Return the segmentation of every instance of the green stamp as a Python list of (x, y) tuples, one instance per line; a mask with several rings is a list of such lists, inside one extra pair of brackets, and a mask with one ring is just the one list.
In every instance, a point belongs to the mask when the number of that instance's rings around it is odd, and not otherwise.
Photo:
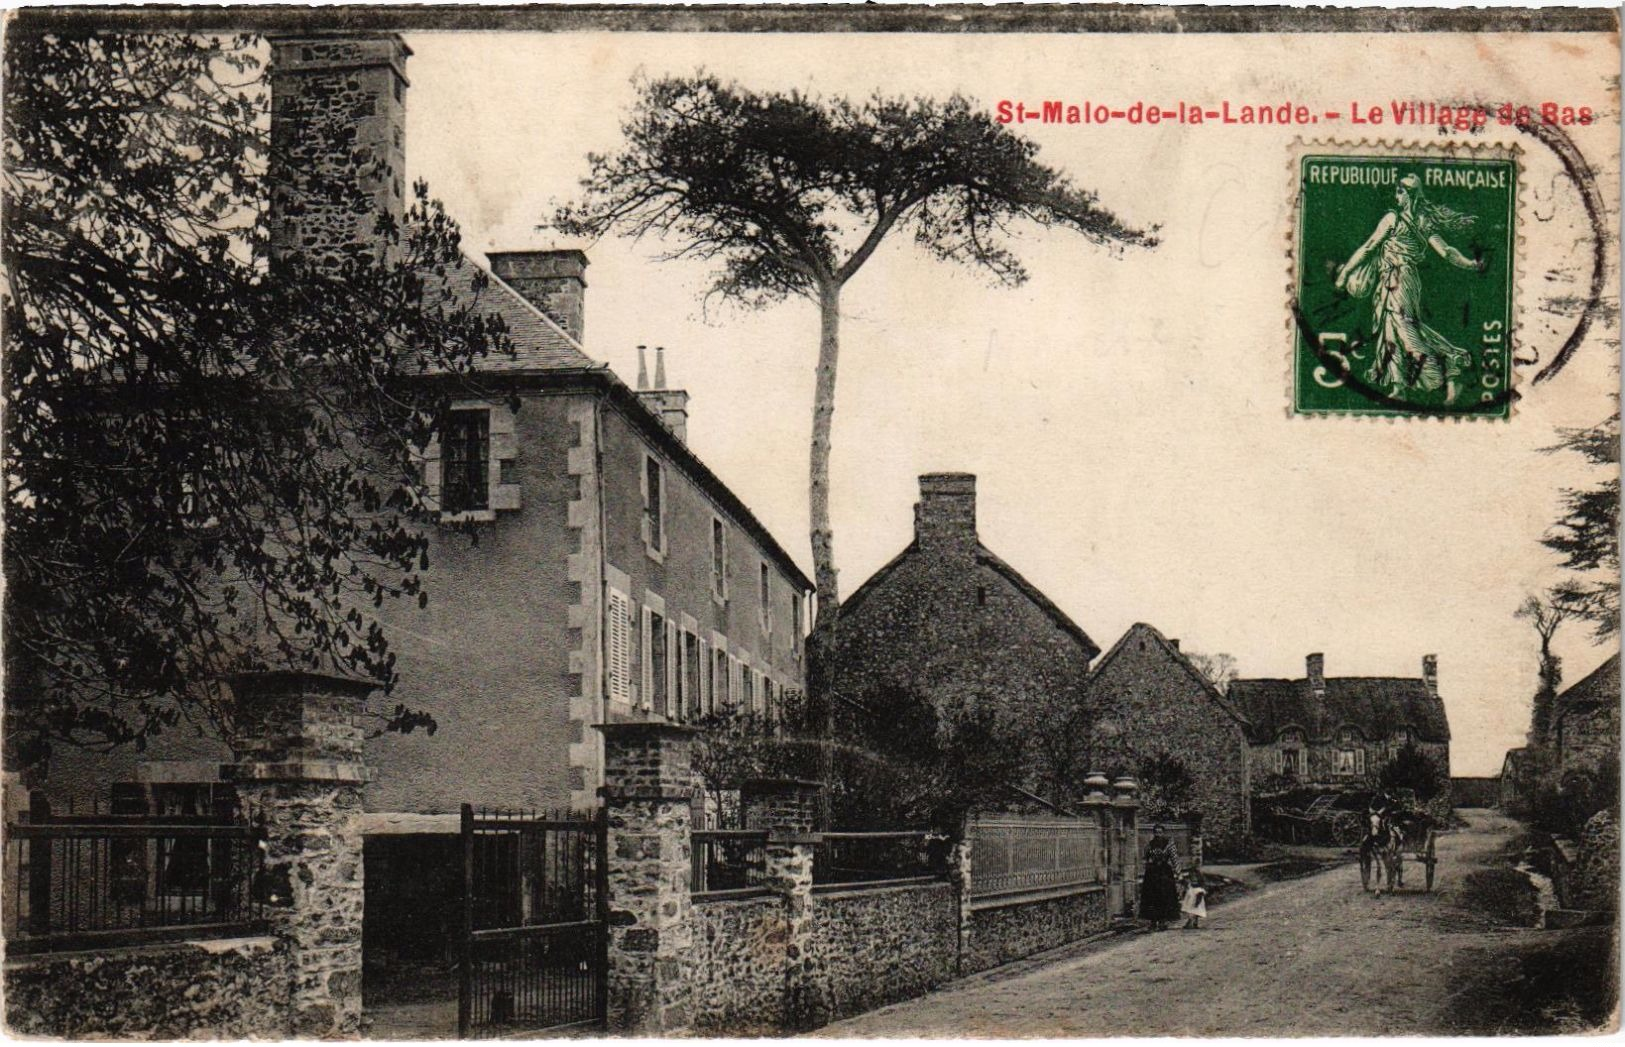
[(1295, 163), (1293, 408), (1299, 414), (1508, 418), (1511, 413), (1512, 349), (1519, 171), (1516, 152), (1508, 148), (1302, 144)]

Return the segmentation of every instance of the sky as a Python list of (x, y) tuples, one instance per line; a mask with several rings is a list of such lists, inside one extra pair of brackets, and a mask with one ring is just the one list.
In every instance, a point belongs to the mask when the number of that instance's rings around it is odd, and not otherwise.
[[(1134, 622), (1149, 622), (1193, 651), (1233, 654), (1243, 676), (1302, 676), (1305, 653), (1325, 652), (1328, 675), (1419, 675), (1422, 655), (1437, 653), (1457, 775), (1497, 774), (1506, 748), (1521, 744), (1535, 682), (1535, 634), (1512, 614), (1522, 599), (1562, 577), (1538, 541), (1555, 517), (1562, 486), (1598, 479), (1571, 455), (1542, 454), (1561, 428), (1601, 421), (1617, 381), (1617, 311), (1608, 315), (1565, 371), (1525, 395), (1510, 423), (1294, 418), (1288, 412), (1289, 128), (1026, 126), (1042, 161), (1065, 170), (1130, 223), (1159, 226), (1158, 248), (1112, 253), (1062, 230), (1026, 230), (1015, 246), (1032, 279), (1016, 290), (933, 260), (894, 236), (846, 287), (833, 443), (832, 512), (841, 589), (848, 594), (909, 541), (919, 473), (957, 469), (977, 474), (981, 539), (1043, 590), (1105, 649)], [(537, 227), (576, 191), (590, 152), (615, 149), (635, 77), (708, 71), (752, 88), (847, 96), (964, 94), (990, 109), (1001, 99), (1302, 102), (1346, 110), (1352, 102), (1496, 96), (1558, 100), (1616, 111), (1617, 45), (1602, 37), (1426, 36), (1404, 44), (1386, 36), (758, 35), (587, 33), (412, 33), (406, 145), (410, 177), (423, 177), (462, 227), (468, 252), (583, 246), (589, 254), (585, 347), (631, 382), (639, 343), (666, 346), (670, 384), (690, 391), (689, 443), (808, 570), (807, 457), (818, 324), (814, 306), (796, 300), (755, 312), (705, 299), (711, 273), (703, 263), (661, 261), (664, 244), (610, 239), (584, 245)], [(1525, 139), (1519, 302), (1524, 345), (1549, 355), (1574, 323), (1559, 302), (1588, 276), (1579, 198), (1548, 152)], [(1607, 120), (1574, 138), (1606, 180), (1618, 177), (1618, 141)], [(1576, 624), (1558, 635), (1570, 683), (1608, 655)]]

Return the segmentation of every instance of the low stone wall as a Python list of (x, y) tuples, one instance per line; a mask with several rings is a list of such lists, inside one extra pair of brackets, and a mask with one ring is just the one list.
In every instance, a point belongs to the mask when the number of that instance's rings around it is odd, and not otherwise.
[(956, 886), (943, 882), (892, 887), (860, 888), (814, 892), (809, 953), (818, 977), (821, 1003), (832, 1021), (923, 994), (957, 976), (959, 907)]
[(788, 931), (782, 899), (776, 895), (739, 899), (696, 900), (693, 906), (694, 929), (691, 962), (693, 981), (693, 1028), (699, 1034), (735, 1036), (772, 1035), (783, 1031), (779, 1021), (784, 1012), (785, 960)]
[(290, 1034), (288, 953), (270, 937), (251, 937), (11, 958), (4, 966), (6, 1022), (10, 1034), (78, 1039), (284, 1039)]
[(962, 964), (962, 973), (967, 974), (991, 968), (1104, 931), (1110, 926), (1105, 886), (1092, 885), (1083, 889), (1037, 897), (1021, 896), (1009, 899), (988, 899), (973, 903), (970, 915), (969, 945)]

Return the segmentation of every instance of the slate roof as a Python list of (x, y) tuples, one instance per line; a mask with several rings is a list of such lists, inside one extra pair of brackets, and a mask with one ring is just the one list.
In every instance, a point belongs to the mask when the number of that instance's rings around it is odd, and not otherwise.
[(1212, 683), (1190, 660), (1186, 655), (1154, 627), (1146, 623), (1134, 623), (1089, 673), (1089, 681), (1093, 683), (1133, 637), (1148, 638), (1157, 644), (1174, 665), (1189, 676), (1207, 695), (1213, 702), (1245, 728), (1250, 729), (1252, 725), (1246, 714), (1227, 696), (1220, 693)]
[[(1040, 590), (1002, 559), (978, 542), (976, 549), (976, 561), (1001, 575), (1084, 648), (1091, 660), (1100, 653), (1100, 649), (1084, 631)], [(880, 568), (840, 604), (842, 613), (856, 611), (871, 593), (918, 549), (917, 541), (911, 541), (899, 554)]]
[[(494, 353), (478, 361), (473, 370), (502, 380), (504, 386), (536, 388), (590, 388), (598, 390), (651, 442), (662, 449), (677, 465), (755, 540), (769, 558), (803, 592), (815, 588), (796, 562), (736, 494), (681, 440), (676, 436), (608, 366), (589, 357), (579, 342), (511, 286), (465, 257), (463, 266), (447, 268), (445, 279), (432, 279), (460, 305), (470, 304), (489, 310), (504, 319), (514, 354)], [(476, 290), (474, 284), (480, 272), (489, 278), (486, 288)], [(429, 380), (446, 380), (448, 375), (430, 373)]]
[[(545, 313), (496, 276), (465, 256), (462, 266), (447, 267), (443, 280), (439, 275), (428, 277), (431, 288), (437, 288), (459, 306), (476, 306), (501, 318), (506, 325), (514, 354), (494, 353), (478, 362), (475, 370), (488, 373), (558, 369), (576, 369), (607, 366), (588, 357), (581, 345)], [(482, 273), (488, 280), (487, 287), (477, 291), (473, 285)]]
[(1599, 705), (1619, 703), (1621, 698), (1620, 655), (1616, 653), (1585, 677), (1559, 695), (1557, 701), (1558, 709), (1565, 710)]
[(1310, 740), (1329, 740), (1343, 725), (1355, 725), (1367, 739), (1385, 738), (1401, 727), (1409, 727), (1421, 741), (1444, 743), (1451, 737), (1443, 703), (1420, 678), (1374, 677), (1327, 677), (1325, 699), (1315, 699), (1307, 679), (1237, 679), (1231, 683), (1228, 695), (1252, 721), (1254, 742), (1272, 742), (1285, 727), (1301, 728)]

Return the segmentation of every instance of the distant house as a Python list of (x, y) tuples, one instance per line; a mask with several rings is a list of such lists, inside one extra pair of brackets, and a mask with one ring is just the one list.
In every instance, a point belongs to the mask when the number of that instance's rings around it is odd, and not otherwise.
[(1532, 750), (1527, 747), (1520, 747), (1508, 751), (1505, 756), (1499, 782), (1499, 808), (1508, 811), (1518, 811), (1528, 800), (1532, 792), (1535, 759)]
[(1554, 705), (1549, 737), (1559, 783), (1578, 775), (1595, 775), (1602, 763), (1617, 765), (1620, 758), (1620, 707), (1621, 697), (1620, 656), (1616, 653), (1583, 679), (1559, 694)]
[(1307, 655), (1305, 677), (1298, 679), (1239, 679), (1232, 682), (1227, 694), (1251, 723), (1252, 774), (1256, 784), (1277, 774), (1304, 784), (1335, 788), (1355, 786), (1376, 771), (1409, 742), (1435, 759), (1448, 776), (1450, 728), (1438, 687), (1436, 655), (1423, 656), (1421, 677), (1326, 677), (1324, 654)]
[(1082, 629), (1015, 569), (981, 543), (978, 536), (975, 476), (961, 473), (937, 473), (920, 476), (914, 540), (840, 605), (832, 687), (841, 695), (862, 700), (874, 695), (905, 692), (936, 704), (996, 702), (1009, 714), (1061, 690), (1080, 693), (1089, 665), (1100, 649)]
[(1180, 651), (1178, 641), (1167, 639), (1154, 627), (1142, 623), (1132, 626), (1090, 673), (1085, 696), (1097, 733), (1108, 734), (1131, 758), (1131, 773), (1144, 773), (1140, 764), (1166, 756), (1175, 757), (1190, 776), (1190, 794), (1186, 809), (1201, 812), (1205, 840), (1220, 848), (1244, 838), (1250, 830), (1250, 758), (1246, 718)]

